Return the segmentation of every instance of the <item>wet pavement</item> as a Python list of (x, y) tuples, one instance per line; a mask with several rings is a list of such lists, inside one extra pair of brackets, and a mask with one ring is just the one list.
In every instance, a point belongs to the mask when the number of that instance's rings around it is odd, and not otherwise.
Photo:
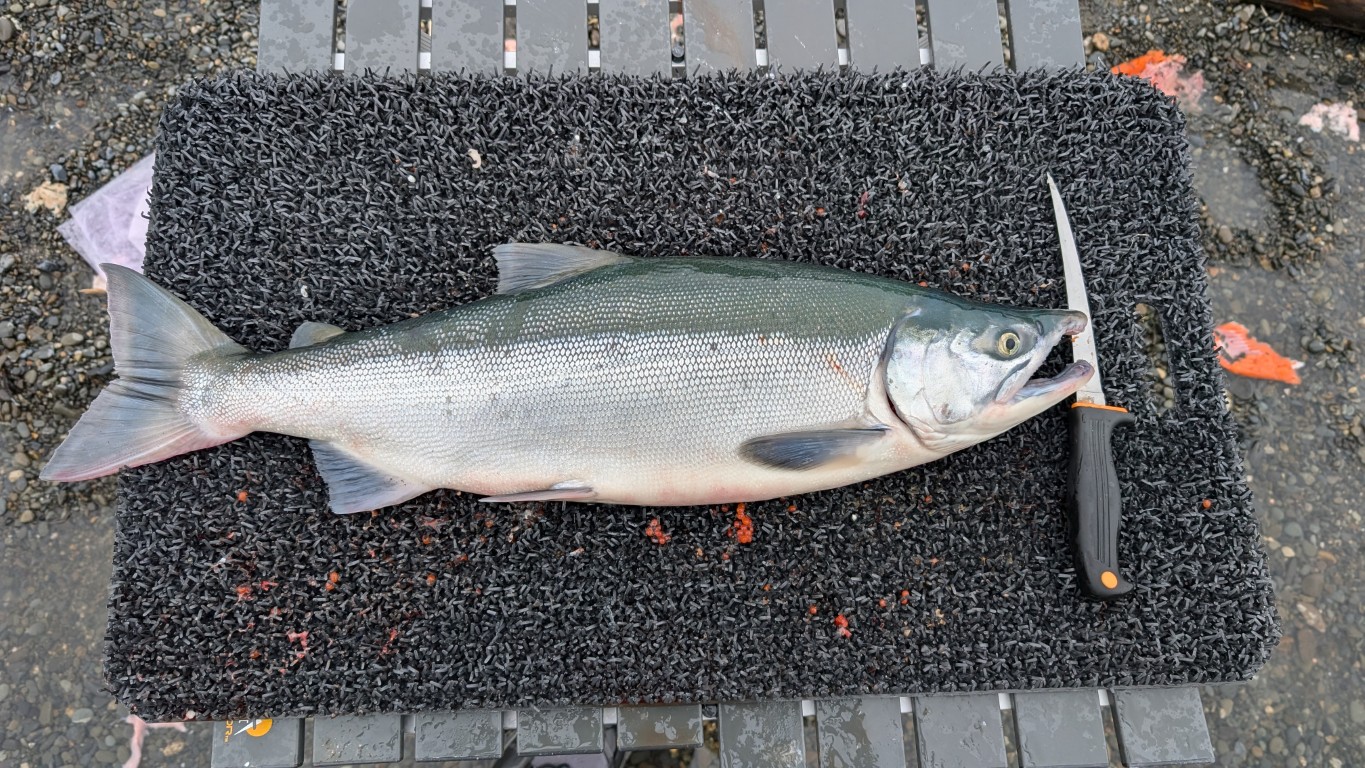
[[(1365, 70), (1362, 40), (1251, 5), (1085, 1), (1082, 15), (1094, 64), (1108, 66), (1158, 48), (1186, 56), (1185, 73), (1201, 73), (1206, 88), (1188, 109), (1196, 189), (1203, 203), (1212, 300), (1217, 322), (1237, 321), (1285, 355), (1305, 361), (1299, 386), (1230, 377), (1229, 398), (1243, 431), (1246, 466), (1263, 529), (1284, 627), (1284, 639), (1264, 671), (1251, 683), (1208, 687), (1204, 697), (1220, 765), (1365, 766), (1365, 558), (1361, 546), (1365, 459), (1359, 346), (1365, 330), (1365, 147), (1331, 132), (1316, 133), (1298, 121), (1316, 103), (1361, 100)], [(44, 181), (64, 185), (74, 203), (149, 151), (159, 107), (185, 77), (253, 63), (255, 3), (238, 0), (214, 5), (113, 0), (91, 5), (33, 0), (0, 8), (0, 765), (116, 765), (129, 757), (127, 712), (103, 692), (100, 658), (112, 536), (111, 481), (55, 488), (36, 480), (36, 467), (60, 436), (71, 403), (87, 403), (109, 372), (102, 300), (79, 293), (90, 274), (54, 231), (66, 214), (24, 211), (23, 197)], [(205, 763), (214, 726), (192, 723), (187, 734), (157, 729), (148, 734), (142, 765), (197, 765)]]

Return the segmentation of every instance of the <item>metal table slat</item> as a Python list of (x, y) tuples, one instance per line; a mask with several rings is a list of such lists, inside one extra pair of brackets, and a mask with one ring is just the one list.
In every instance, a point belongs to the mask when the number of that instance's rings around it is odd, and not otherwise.
[(750, 3), (731, 0), (686, 0), (683, 6), (686, 64), (689, 72), (697, 69), (701, 71), (748, 70), (756, 67), (754, 20)]
[(414, 755), (415, 761), (497, 759), (502, 755), (504, 749), (501, 712), (497, 710), (482, 710), (465, 712), (427, 713), (416, 716), (415, 729)]
[(770, 65), (813, 69), (823, 65), (826, 69), (839, 67), (834, 11), (831, 0), (786, 0), (781, 3), (770, 3), (765, 6), (768, 56)]
[(670, 72), (672, 66), (668, 0), (599, 0), (600, 50), (602, 71), (632, 75), (647, 75)]
[(1014, 694), (1013, 713), (1018, 741), (1021, 768), (1105, 768), (1109, 762), (1099, 698), (1096, 690), (1056, 690)]
[(985, 694), (914, 697), (919, 761), (922, 768), (1008, 768), (998, 694)]
[(504, 4), (502, 0), (433, 0), (432, 23), (431, 67), (433, 71), (502, 72), (504, 52), (503, 23)]
[(539, 755), (584, 754), (602, 752), (604, 748), (602, 711), (600, 707), (566, 707), (568, 708), (522, 709), (517, 711), (517, 752), (521, 755)]
[(804, 768), (806, 757), (800, 701), (769, 701), (718, 705), (718, 721), (721, 768)]
[(934, 64), (939, 70), (962, 66), (970, 70), (1003, 64), (997, 0), (927, 0), (927, 19)]
[(211, 768), (240, 768), (247, 765), (256, 768), (296, 768), (302, 764), (304, 755), (304, 724), (301, 718), (284, 718), (280, 719), (234, 720), (216, 724), (220, 727), (219, 736), (214, 739), (211, 754)]
[(387, 763), (402, 760), (402, 715), (364, 715), (359, 716), (318, 717), (313, 720), (313, 763), (318, 766), (370, 763)]
[(905, 758), (900, 703), (899, 697), (865, 697), (816, 701), (819, 753), (820, 768), (887, 768), (903, 766)]
[(334, 65), (334, 42), (335, 0), (262, 0), (260, 8), (259, 43), (257, 66), (258, 72), (274, 72), (331, 71)]
[(916, 0), (847, 0), (848, 43), (850, 47), (850, 64), (861, 71), (879, 70), (884, 72), (898, 66), (909, 69), (920, 66), (919, 35), (915, 13)]
[(587, 8), (585, 3), (572, 0), (519, 0), (517, 4), (517, 45), (516, 52), (517, 70), (521, 73), (531, 70), (544, 74), (588, 70)]
[(1084, 65), (1083, 37), (1077, 0), (1006, 0), (1009, 38), (1014, 69), (1019, 70), (1035, 67), (1078, 67)]
[(1170, 688), (1121, 689), (1112, 691), (1116, 730), (1124, 765), (1133, 767), (1206, 764), (1215, 760), (1198, 688), (1194, 687)]
[(617, 747), (623, 751), (697, 747), (703, 744), (703, 716), (700, 704), (686, 705), (633, 706), (620, 707), (617, 716)]
[(417, 70), (418, 62), (420, 0), (352, 0), (346, 5), (344, 71), (348, 74), (357, 74), (369, 70), (396, 75)]

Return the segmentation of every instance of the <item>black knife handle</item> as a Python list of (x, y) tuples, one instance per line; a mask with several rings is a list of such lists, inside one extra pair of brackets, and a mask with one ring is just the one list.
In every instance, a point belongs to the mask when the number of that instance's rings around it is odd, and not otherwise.
[(1122, 499), (1113, 459), (1111, 439), (1114, 427), (1134, 423), (1134, 418), (1123, 408), (1076, 402), (1070, 411), (1071, 450), (1069, 480), (1069, 500), (1072, 541), (1076, 566), (1080, 574), (1082, 590), (1090, 597), (1101, 600), (1110, 600), (1128, 593), (1133, 587), (1119, 574), (1117, 540), (1121, 523)]

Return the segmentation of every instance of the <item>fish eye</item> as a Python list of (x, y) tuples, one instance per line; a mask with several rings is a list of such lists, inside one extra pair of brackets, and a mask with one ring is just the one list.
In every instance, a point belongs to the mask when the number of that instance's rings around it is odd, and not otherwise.
[(1017, 354), (1022, 348), (1022, 344), (1019, 335), (1011, 331), (1006, 331), (1000, 335), (997, 341), (997, 352), (1004, 357), (1011, 357)]

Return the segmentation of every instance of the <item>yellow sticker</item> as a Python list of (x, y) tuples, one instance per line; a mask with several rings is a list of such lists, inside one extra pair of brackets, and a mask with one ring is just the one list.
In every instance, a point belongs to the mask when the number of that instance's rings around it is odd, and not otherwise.
[(245, 732), (254, 737), (261, 737), (268, 733), (273, 724), (273, 719), (260, 719), (255, 721), (253, 725), (247, 728)]

